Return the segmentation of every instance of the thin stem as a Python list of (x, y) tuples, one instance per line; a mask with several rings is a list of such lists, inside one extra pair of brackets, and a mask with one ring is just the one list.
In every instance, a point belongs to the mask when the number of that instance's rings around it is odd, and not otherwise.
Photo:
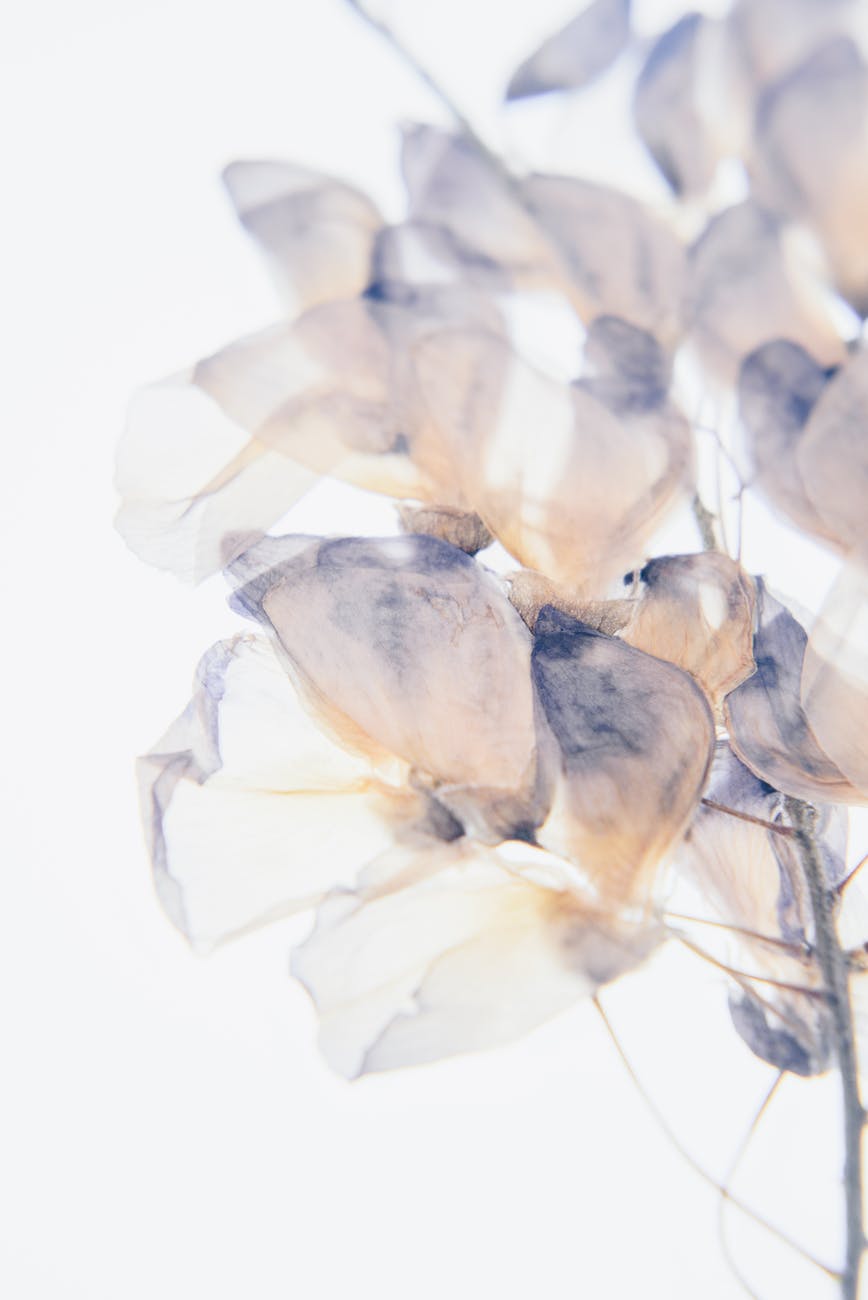
[(861, 1151), (865, 1112), (860, 1098), (854, 1027), (848, 987), (848, 960), (840, 945), (835, 926), (834, 893), (827, 888), (815, 833), (816, 811), (803, 800), (787, 797), (785, 807), (796, 834), (796, 841), (810, 898), (814, 924), (814, 948), (826, 990), (833, 1027), (843, 1100), (845, 1149), (843, 1177), (845, 1201), (846, 1243), (845, 1264), (841, 1276), (842, 1300), (858, 1300), (860, 1268), (865, 1247), (863, 1220), (863, 1180)]
[(791, 828), (738, 810), (703, 796), (701, 800), (702, 805), (711, 809), (728, 815), (743, 821), (760, 826), (785, 838), (795, 838), (795, 831)]
[(701, 1179), (712, 1186), (724, 1200), (829, 1277), (836, 1279), (841, 1276), (839, 1271), (820, 1261), (797, 1242), (720, 1184), (685, 1148), (664, 1116), (648, 1094), (620, 1043), (602, 1006), (599, 996), (595, 995), (592, 1000), (619, 1057), (631, 1080), (663, 1133), (685, 1161)]
[(705, 506), (697, 492), (693, 497), (691, 503), (692, 512), (699, 532), (704, 551), (715, 551), (720, 549), (714, 531), (714, 516)]
[[(779, 1070), (764, 1096), (739, 1147), (722, 1184), (722, 1192), (730, 1190), (738, 1170), (761, 1120), (771, 1103), (784, 1077), (785, 1071)], [(726, 1233), (726, 1217), (727, 1199), (722, 1194), (719, 1201), (718, 1223), (721, 1246), (730, 1267), (751, 1300), (759, 1300), (758, 1296), (748, 1282), (735, 1261)]]

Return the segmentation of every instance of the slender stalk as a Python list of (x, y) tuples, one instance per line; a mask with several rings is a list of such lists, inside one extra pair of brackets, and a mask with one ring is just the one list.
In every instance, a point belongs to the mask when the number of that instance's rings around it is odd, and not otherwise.
[(865, 1245), (863, 1218), (864, 1191), (861, 1149), (866, 1115), (860, 1097), (854, 1026), (848, 986), (848, 959), (839, 942), (835, 924), (835, 892), (827, 888), (815, 833), (816, 811), (805, 801), (787, 797), (786, 810), (793, 829), (810, 898), (814, 924), (814, 949), (825, 986), (832, 1022), (843, 1100), (845, 1149), (843, 1176), (846, 1234), (845, 1261), (841, 1276), (841, 1300), (858, 1300), (860, 1271)]

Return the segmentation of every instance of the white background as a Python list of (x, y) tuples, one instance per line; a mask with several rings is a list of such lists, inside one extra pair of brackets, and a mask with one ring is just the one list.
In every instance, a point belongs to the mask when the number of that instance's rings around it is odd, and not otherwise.
[[(423, 1297), (735, 1297), (741, 1294), (718, 1249), (716, 1196), (691, 1172), (651, 1120), (591, 1009), (581, 1007), (511, 1049), (348, 1085), (330, 1075), (315, 1052), (313, 1011), (287, 975), (289, 948), (308, 923), (294, 920), (197, 960), (171, 928), (154, 900), (138, 821), (132, 764), (187, 702), (195, 661), (213, 640), (237, 629), (218, 578), (193, 592), (141, 565), (113, 534), (112, 456), (129, 392), (276, 318), (278, 303), (217, 182), (232, 157), (286, 157), (357, 180), (397, 213), (397, 119), (442, 119), (438, 105), (337, 0), (34, 1), (17, 13), (0, 49), (3, 190), (2, 295), (4, 372), (2, 509), (4, 894), (0, 925), (2, 995), (0, 1287), (15, 1300), (255, 1300)], [(741, 1076), (748, 1057), (729, 1027), (717, 975), (671, 954), (611, 997), (612, 1014), (648, 1085), (697, 1154), (720, 1172), (734, 1154), (767, 1075)], [(493, 107), (512, 66), (573, 11), (563, 0), (443, 0), (436, 5), (395, 1), (394, 21), (485, 131), (499, 130)], [(822, 1083), (816, 1119), (805, 1086), (794, 1081), (759, 1134), (743, 1189), (797, 1234), (833, 1254), (838, 1206), (813, 1194), (834, 1164), (834, 1089)], [(756, 532), (751, 559), (810, 604), (829, 577), (791, 537), (783, 545)], [(825, 1296), (823, 1281), (749, 1234), (737, 1249), (768, 1295)], [(606, 169), (612, 150), (604, 112), (581, 145), (592, 168)], [(676, 5), (640, 4), (641, 20), (659, 27)], [(637, 186), (656, 186), (637, 162)], [(326, 527), (308, 503), (307, 526)]]

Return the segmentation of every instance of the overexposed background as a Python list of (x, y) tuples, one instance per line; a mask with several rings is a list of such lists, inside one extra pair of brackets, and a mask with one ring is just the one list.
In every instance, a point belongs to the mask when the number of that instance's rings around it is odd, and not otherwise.
[[(239, 629), (217, 578), (192, 591), (138, 563), (113, 533), (112, 455), (130, 392), (277, 318), (279, 304), (219, 185), (219, 170), (234, 157), (288, 157), (367, 186), (391, 215), (398, 212), (396, 121), (444, 118), (437, 103), (339, 0), (77, 0), (34, 0), (16, 13), (0, 47), (4, 191), (0, 269), (4, 367), (2, 512), (4, 903), (0, 917), (1, 1003), (0, 1288), (15, 1300), (253, 1300), (434, 1297), (736, 1297), (743, 1294), (721, 1255), (715, 1193), (695, 1176), (653, 1122), (590, 1008), (578, 1008), (512, 1048), (348, 1085), (330, 1075), (316, 1053), (313, 1010), (288, 975), (288, 951), (309, 921), (287, 921), (199, 960), (167, 923), (153, 896), (139, 824), (132, 764), (187, 702), (196, 659), (215, 639)], [(728, 1023), (719, 978), (708, 966), (667, 955), (611, 995), (612, 1016), (646, 1083), (698, 1157), (720, 1173), (735, 1154), (769, 1072), (754, 1071)], [(496, 99), (514, 65), (579, 6), (564, 0), (394, 0), (387, 13), (483, 131), (517, 155), (536, 108), (498, 120)], [(791, 1083), (760, 1130), (740, 1186), (774, 1218), (830, 1256), (835, 1253), (838, 1205), (815, 1192), (836, 1162), (835, 1087)], [(832, 570), (794, 538), (764, 532), (757, 521), (748, 559), (809, 605), (819, 598)], [(827, 1296), (830, 1291), (755, 1232), (740, 1233), (736, 1254), (769, 1295)], [(609, 115), (618, 98), (605, 88), (593, 100), (594, 128), (573, 144), (597, 175), (626, 157), (636, 188), (661, 201), (664, 191), (641, 156), (614, 155)], [(295, 525), (315, 529), (392, 527), (392, 510), (344, 491), (302, 502)], [(636, 7), (649, 32), (664, 25), (681, 6), (651, 0)], [(565, 137), (553, 118), (550, 143), (563, 154)]]

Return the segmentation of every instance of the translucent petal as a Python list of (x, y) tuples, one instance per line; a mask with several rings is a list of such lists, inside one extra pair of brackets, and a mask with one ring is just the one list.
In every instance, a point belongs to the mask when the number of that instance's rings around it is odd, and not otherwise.
[(714, 216), (689, 253), (685, 304), (686, 334), (698, 351), (702, 362), (728, 383), (734, 379), (743, 358), (770, 340), (786, 339), (805, 347), (826, 365), (841, 360), (846, 350), (817, 291), (783, 249), (780, 221), (749, 199)]
[[(806, 956), (814, 932), (809, 897), (793, 842), (745, 817), (780, 824), (783, 797), (744, 767), (725, 742), (719, 743), (706, 798), (719, 807), (701, 806), (678, 853), (679, 869), (701, 893), (713, 917), (734, 929), (727, 936), (726, 958), (739, 969), (769, 980), (816, 989), (822, 985), (819, 969)], [(833, 1031), (827, 1009), (821, 1000), (760, 981), (731, 996), (731, 1007), (736, 1028), (755, 1054), (779, 1068), (803, 1075), (819, 1073), (828, 1067)], [(845, 810), (823, 805), (819, 808), (818, 842), (829, 888), (839, 885), (846, 872), (847, 819)], [(741, 819), (721, 809), (743, 814)]]
[(753, 655), (754, 589), (750, 577), (733, 561), (721, 553), (707, 552), (701, 554), (658, 557), (647, 563), (641, 571), (630, 620), (618, 634), (626, 643), (686, 670), (704, 688), (715, 711), (719, 710), (724, 696), (755, 670)]
[(351, 884), (362, 866), (404, 834), (436, 834), (425, 795), (398, 785), (407, 771), (399, 763), (383, 764), (378, 772), (365, 757), (347, 752), (323, 734), (293, 687), (267, 640), (246, 636), (216, 645), (199, 664), (196, 693), (184, 714), (139, 765), (143, 808), (158, 892), (170, 917), (197, 946), (207, 947), (244, 930), (314, 903), (336, 886)]
[(195, 583), (223, 566), (233, 555), (265, 533), (316, 480), (313, 472), (281, 455), (239, 428), (187, 374), (139, 392), (131, 403), (126, 429), (118, 447), (116, 485), (123, 500), (115, 525), (133, 551), (148, 562)]
[(751, 485), (798, 527), (832, 544), (838, 545), (837, 533), (821, 517), (813, 505), (802, 469), (800, 449), (815, 406), (832, 373), (820, 365), (800, 346), (783, 339), (765, 344), (745, 358), (739, 377), (739, 411), (753, 470)]
[(812, 629), (805, 656), (801, 682), (802, 700), (808, 722), (825, 750), (864, 798), (868, 801), (868, 576), (868, 555), (864, 553), (846, 564), (831, 590)]
[(796, 450), (798, 469), (811, 503), (822, 520), (825, 529), (843, 549), (868, 550), (868, 351), (858, 350), (828, 381), (820, 391)]
[(375, 205), (359, 190), (333, 178), (290, 163), (266, 161), (233, 162), (224, 172), (224, 181), (242, 223), (264, 253), (293, 315), (317, 303), (353, 296), (363, 290), (369, 282), (372, 247), (382, 219)]
[(568, 387), (545, 377), (517, 357), (503, 340), (488, 334), (453, 331), (428, 338), (415, 352), (416, 376), (434, 429), (451, 431), (452, 443), (439, 442), (462, 486), (462, 494), (492, 532), (520, 562), (569, 587), (597, 590), (643, 556), (646, 540), (690, 480), (694, 461), (689, 426), (666, 398), (667, 370), (655, 340), (621, 321), (603, 317), (592, 326), (586, 353), (596, 366), (596, 375)]
[(374, 540), (312, 541), (307, 549), (239, 590), (237, 605), (274, 629), (282, 649), (331, 728), (346, 739), (348, 727), (359, 743), (377, 746), (410, 764), (437, 789), (437, 796), (478, 834), (504, 838), (536, 822), (536, 747), (533, 694), (529, 675), (530, 635), (494, 578), (464, 553), (432, 537), (406, 536)]
[(738, 42), (745, 62), (755, 86), (767, 85), (791, 71), (836, 35), (847, 31), (850, 24), (859, 18), (860, 0), (736, 0), (727, 20), (734, 37)]
[(709, 187), (722, 156), (737, 143), (739, 123), (733, 121), (745, 115), (746, 88), (736, 70), (726, 27), (698, 13), (690, 13), (681, 18), (657, 40), (649, 52), (636, 83), (633, 107), (634, 121), (639, 134), (670, 186), (679, 195), (701, 194)]
[(704, 695), (685, 672), (600, 633), (549, 607), (541, 612), (536, 624), (533, 657), (533, 676), (544, 716), (559, 748), (559, 773), (550, 816), (537, 835), (541, 845), (574, 861), (592, 881), (605, 905), (647, 905), (654, 882), (654, 868), (682, 833), (702, 793), (713, 752), (714, 726)]
[(631, 0), (592, 0), (589, 4), (565, 26), (545, 41), (513, 74), (506, 93), (506, 100), (513, 100), (559, 90), (579, 89), (590, 83), (606, 70), (626, 47), (630, 38), (630, 20)]
[(775, 788), (794, 797), (823, 802), (861, 802), (862, 797), (820, 745), (801, 705), (801, 682), (807, 639), (804, 629), (782, 604), (772, 597), (761, 579), (756, 579), (757, 621), (754, 644), (757, 672), (728, 696), (723, 707), (734, 753), (756, 774)]
[(629, 930), (619, 933), (587, 913), (570, 893), (524, 878), (519, 862), (504, 862), (496, 852), (461, 843), (434, 852), (425, 863), (416, 859), (401, 888), (376, 887), (326, 902), (313, 935), (293, 955), (293, 972), (309, 990), (321, 1014), (320, 1046), (331, 1067), (350, 1078), (364, 1073), (424, 1063), (468, 1051), (493, 1047), (523, 1035), (639, 961), (658, 936)]
[(783, 213), (806, 221), (821, 239), (839, 291), (861, 315), (868, 311), (868, 248), (864, 233), (868, 224), (868, 71), (853, 42), (842, 37), (827, 44), (766, 91), (758, 103), (754, 167), (756, 192), (761, 201)]

